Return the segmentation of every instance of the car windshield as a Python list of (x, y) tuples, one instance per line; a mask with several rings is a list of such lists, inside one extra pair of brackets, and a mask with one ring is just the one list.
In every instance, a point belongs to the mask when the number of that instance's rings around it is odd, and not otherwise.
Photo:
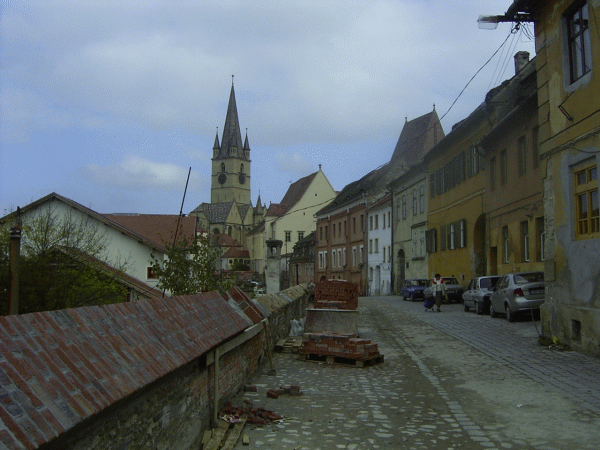
[(455, 285), (459, 284), (456, 278), (448, 277), (444, 277), (443, 280), (444, 284), (455, 284)]
[(410, 286), (427, 286), (428, 282), (428, 280), (411, 280), (410, 284), (412, 285)]
[(525, 284), (535, 282), (540, 282), (544, 281), (544, 276), (543, 272), (534, 272), (530, 273), (524, 273), (518, 274), (514, 276), (514, 280), (515, 284)]
[(497, 283), (499, 279), (499, 277), (496, 277), (492, 278), (482, 278), (480, 281), (480, 287), (483, 288), (488, 289), (495, 286)]

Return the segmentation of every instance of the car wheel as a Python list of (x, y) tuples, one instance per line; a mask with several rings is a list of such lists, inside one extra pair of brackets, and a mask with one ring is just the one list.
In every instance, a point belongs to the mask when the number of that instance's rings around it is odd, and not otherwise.
[(514, 322), (515, 320), (515, 312), (511, 310), (510, 306), (507, 303), (506, 306), (506, 316), (509, 322)]
[(482, 306), (479, 302), (475, 302), (475, 311), (477, 315), (481, 315), (483, 314), (483, 310)]
[(469, 312), (470, 309), (466, 302), (463, 303), (463, 308), (465, 312)]
[(494, 318), (498, 317), (498, 315), (496, 311), (495, 312), (494, 308), (492, 304), (490, 304), (490, 315), (493, 319)]

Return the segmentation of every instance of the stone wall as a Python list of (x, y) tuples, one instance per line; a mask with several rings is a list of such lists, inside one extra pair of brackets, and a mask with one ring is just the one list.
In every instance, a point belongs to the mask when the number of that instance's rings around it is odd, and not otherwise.
[[(20, 382), (19, 389), (13, 389), (0, 407), (0, 448), (19, 449), (72, 450), (198, 449), (205, 430), (212, 426), (216, 411), (235, 395), (265, 358), (266, 350), (265, 322), (256, 317), (247, 320), (248, 301), (235, 300), (245, 306), (238, 307), (229, 299), (218, 300), (211, 294), (213, 308), (237, 310), (237, 315), (245, 317), (249, 325), (246, 330), (234, 335), (218, 331), (224, 337), (222, 342), (200, 351), (193, 358), (186, 358), (187, 354), (194, 354), (188, 343), (177, 347), (175, 342), (186, 338), (199, 343), (203, 341), (200, 329), (215, 335), (211, 322), (223, 324), (217, 309), (206, 313), (214, 319), (204, 319), (205, 323), (194, 329), (183, 327), (169, 349), (185, 362), (144, 384), (137, 379), (129, 379), (130, 384), (140, 386), (109, 404), (80, 418), (73, 416), (73, 425), (62, 427), (60, 423), (51, 421), (49, 410), (60, 420), (60, 412), (70, 414), (67, 407), (75, 399), (85, 397), (91, 403), (92, 388), (75, 381), (82, 373), (71, 374), (81, 363), (78, 358), (76, 365), (67, 362), (60, 368), (74, 392), (64, 392), (61, 388), (54, 391), (43, 392), (45, 384), (39, 385), (35, 377)], [(307, 287), (302, 285), (254, 301), (255, 314), (259, 308), (268, 319), (271, 348), (281, 338), (289, 335), (290, 321), (304, 317), (309, 294)], [(131, 352), (140, 354), (140, 361), (128, 361), (134, 365), (129, 367), (114, 365), (105, 370), (134, 377), (136, 373), (151, 371), (153, 367), (144, 364), (143, 353), (153, 346), (162, 345), (160, 339), (155, 342), (136, 342), (138, 350), (122, 347), (123, 359), (119, 364), (126, 364), (126, 358)], [(92, 309), (89, 313), (91, 318), (98, 311), (107, 315), (104, 340), (116, 342), (111, 333), (118, 333), (123, 323), (146, 321), (143, 316), (127, 318), (128, 305), (108, 308), (108, 311)], [(113, 376), (102, 379), (91, 379), (90, 384), (113, 398), (116, 391), (125, 392), (124, 379)], [(172, 304), (170, 299), (161, 300), (160, 314), (167, 323), (172, 322), (174, 332), (181, 322), (181, 314), (185, 315), (184, 298), (177, 298), (179, 311), (168, 317)], [(17, 365), (16, 356), (0, 355), (0, 359)], [(22, 320), (16, 315), (8, 319), (17, 330)], [(208, 297), (193, 301), (195, 305), (208, 303)], [(86, 327), (84, 315), (72, 313)], [(120, 322), (110, 325), (109, 318), (117, 315)], [(218, 396), (215, 400), (215, 378), (218, 378)], [(121, 343), (130, 342), (133, 335), (127, 335)], [(234, 320), (235, 312), (228, 311), (229, 320)], [(73, 348), (73, 353), (82, 357), (83, 353)], [(0, 331), (8, 326), (0, 320)], [(65, 316), (50, 311), (49, 316)], [(151, 304), (150, 310), (158, 310), (157, 305)], [(8, 405), (6, 401), (15, 401), (18, 405)], [(34, 398), (34, 402), (27, 402), (26, 396)], [(159, 332), (164, 324), (156, 323)], [(52, 439), (44, 438), (55, 434)], [(69, 356), (61, 353), (63, 359)]]

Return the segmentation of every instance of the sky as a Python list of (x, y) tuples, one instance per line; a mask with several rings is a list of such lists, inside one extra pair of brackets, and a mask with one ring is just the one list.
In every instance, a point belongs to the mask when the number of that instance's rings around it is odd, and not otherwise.
[[(252, 202), (279, 203), (291, 183), (321, 168), (336, 191), (389, 161), (404, 123), (436, 109), (446, 133), (484, 100), (487, 91), (514, 75), (513, 54), (524, 49), (534, 58), (533, 25), (525, 25), (511, 34), (512, 24), (502, 22), (494, 32), (477, 28), (479, 14), (504, 14), (512, 0), (330, 0), (326, 1), (236, 0), (171, 1), (155, 0), (0, 0), (0, 216), (54, 192), (101, 213), (179, 214), (187, 214), (202, 202), (210, 202), (211, 153), (217, 129), (220, 141), (233, 77), (242, 140), (247, 132), (250, 147)], [(191, 178), (183, 200), (188, 170)]]

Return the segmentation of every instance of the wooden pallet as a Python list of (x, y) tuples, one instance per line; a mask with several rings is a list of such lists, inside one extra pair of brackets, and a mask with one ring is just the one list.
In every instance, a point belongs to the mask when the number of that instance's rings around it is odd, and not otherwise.
[(302, 336), (297, 336), (295, 337), (289, 337), (285, 339), (280, 339), (275, 345), (275, 351), (280, 352), (298, 352), (298, 350), (302, 345)]
[(358, 367), (363, 367), (370, 366), (384, 362), (384, 355), (379, 355), (368, 358), (362, 359), (357, 359), (347, 358), (339, 356), (324, 355), (314, 354), (301, 354), (300, 359), (304, 361), (322, 362), (326, 362), (328, 364), (337, 364)]

